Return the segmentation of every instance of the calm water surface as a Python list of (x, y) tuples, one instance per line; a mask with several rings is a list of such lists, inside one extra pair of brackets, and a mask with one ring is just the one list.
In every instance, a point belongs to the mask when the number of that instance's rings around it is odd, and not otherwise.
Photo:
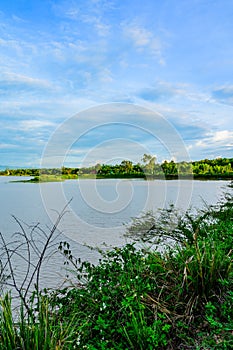
[[(0, 222), (0, 230), (9, 242), (14, 232), (19, 231), (19, 227), (12, 214), (27, 224), (31, 225), (39, 223), (46, 230), (52, 226), (58, 212), (62, 210), (67, 202), (71, 201), (61, 222), (59, 228), (62, 234), (59, 240), (69, 240), (76, 256), (94, 262), (98, 261), (98, 254), (94, 251), (89, 250), (84, 244), (92, 246), (101, 246), (104, 242), (108, 246), (119, 246), (126, 242), (122, 236), (125, 230), (124, 224), (129, 224), (132, 217), (135, 217), (148, 210), (155, 210), (166, 207), (172, 203), (178, 208), (185, 210), (191, 206), (194, 210), (202, 208), (207, 204), (214, 204), (220, 199), (226, 188), (228, 181), (207, 181), (175, 180), (170, 181), (160, 180), (151, 181), (137, 180), (120, 180), (116, 179), (102, 180), (69, 180), (62, 183), (44, 183), (40, 184), (26, 183), (13, 183), (9, 181), (22, 179), (17, 177), (0, 177), (0, 193), (1, 199)], [(58, 281), (57, 275), (63, 275), (58, 265), (62, 265), (62, 256), (54, 256), (44, 268), (43, 282), (46, 286)]]

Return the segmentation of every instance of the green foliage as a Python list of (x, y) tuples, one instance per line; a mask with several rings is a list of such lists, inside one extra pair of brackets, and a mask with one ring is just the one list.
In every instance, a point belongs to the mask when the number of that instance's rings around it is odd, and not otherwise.
[(103, 165), (98, 169), (97, 176), (99, 178), (104, 178), (108, 177), (117, 178), (126, 177), (124, 178), (139, 177), (143, 178), (146, 176), (145, 175), (140, 164), (132, 164), (132, 162), (130, 161), (124, 160), (120, 163), (122, 164), (110, 165)]
[[(145, 304), (149, 294), (156, 290), (158, 294), (160, 289), (154, 277), (157, 268), (161, 273), (161, 267), (159, 263), (162, 259), (159, 253), (153, 254), (153, 257), (146, 253), (136, 249), (134, 245), (127, 245), (122, 248), (116, 248), (108, 252), (103, 254), (103, 258), (98, 266), (94, 266), (86, 262), (82, 263), (76, 271), (78, 280), (83, 282), (82, 289), (72, 289), (65, 292), (55, 292), (52, 298), (52, 303), (60, 305), (59, 312), (59, 317), (64, 319), (72, 314), (76, 314), (75, 318), (82, 330), (80, 334), (80, 344), (81, 348), (95, 346), (96, 349), (146, 349), (154, 349), (156, 344), (163, 347), (167, 342), (166, 337), (171, 326), (167, 321), (166, 317), (160, 313), (155, 313)], [(67, 250), (65, 245), (65, 251), (69, 254)]]
[(61, 169), (56, 168), (32, 169), (7, 169), (0, 171), (0, 175), (27, 176), (32, 176), (36, 178), (40, 177), (46, 179), (46, 177), (53, 177), (53, 181), (59, 181), (58, 178), (67, 179), (74, 179), (78, 177), (85, 178), (149, 178), (147, 179), (154, 178), (171, 179), (184, 178), (217, 179), (221, 178), (226, 179), (233, 179), (233, 158), (225, 158), (207, 159), (190, 162), (183, 161), (176, 163), (173, 160), (169, 161), (165, 160), (160, 164), (156, 163), (156, 157), (149, 154), (144, 154), (142, 158), (142, 164), (139, 163), (135, 164), (128, 160), (124, 160), (119, 164), (114, 165), (102, 164), (97, 164), (94, 166), (79, 168), (62, 167)]
[(228, 291), (225, 296), (224, 302), (218, 303), (207, 302), (205, 306), (205, 314), (206, 324), (208, 328), (208, 333), (199, 332), (199, 336), (201, 340), (201, 345), (204, 346), (208, 345), (213, 349), (220, 349), (218, 350), (227, 349), (233, 349), (233, 324), (232, 320), (233, 300), (233, 295), (232, 291)]

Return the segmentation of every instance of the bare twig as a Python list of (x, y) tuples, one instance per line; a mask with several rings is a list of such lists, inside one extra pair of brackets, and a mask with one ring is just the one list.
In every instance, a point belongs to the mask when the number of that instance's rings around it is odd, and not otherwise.
[[(67, 208), (72, 200), (72, 198), (60, 213), (57, 212), (57, 219), (48, 233), (44, 229), (40, 227), (39, 223), (33, 225), (28, 225), (13, 215), (12, 216), (20, 228), (20, 231), (13, 234), (19, 238), (11, 242), (7, 243), (0, 231), (0, 240), (2, 243), (2, 252), (0, 256), (0, 266), (1, 270), (0, 273), (1, 281), (4, 285), (12, 288), (16, 291), (22, 302), (28, 315), (33, 316), (31, 309), (28, 302), (28, 296), (34, 281), (35, 281), (35, 288), (36, 294), (40, 292), (40, 278), (42, 265), (46, 258), (50, 258), (56, 253), (54, 252), (47, 256), (48, 249), (51, 249), (57, 245), (56, 240), (61, 233), (55, 234), (60, 222), (67, 211)], [(25, 270), (22, 281), (18, 282), (16, 278), (16, 272), (14, 268), (14, 257), (18, 257), (21, 261), (25, 263)], [(9, 278), (11, 279), (6, 280), (2, 277), (5, 275), (7, 270), (9, 270)], [(36, 262), (33, 262), (34, 258), (33, 254), (36, 255)]]

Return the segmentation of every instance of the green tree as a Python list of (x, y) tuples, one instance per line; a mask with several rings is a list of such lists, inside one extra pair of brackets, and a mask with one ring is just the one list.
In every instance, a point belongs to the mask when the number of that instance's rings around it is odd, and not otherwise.
[(122, 168), (122, 173), (128, 174), (132, 173), (133, 169), (133, 165), (132, 162), (127, 160), (123, 160), (120, 165), (121, 170)]
[(144, 154), (142, 160), (145, 165), (144, 164), (143, 169), (146, 175), (153, 175), (155, 174), (155, 170), (156, 160), (157, 160), (156, 156), (153, 156), (148, 154)]

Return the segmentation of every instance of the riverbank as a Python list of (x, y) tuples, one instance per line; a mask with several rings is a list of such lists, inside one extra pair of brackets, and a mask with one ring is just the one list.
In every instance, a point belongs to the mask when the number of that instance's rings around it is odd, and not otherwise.
[(25, 180), (23, 175), (21, 180), (9, 181), (12, 182), (33, 183), (56, 182), (62, 182), (68, 180), (77, 180), (94, 179), (98, 180), (109, 179), (123, 179), (134, 180), (141, 179), (146, 181), (155, 180), (204, 180), (202, 181), (209, 180), (214, 180), (212, 181), (220, 180), (224, 180), (229, 181), (233, 180), (233, 175), (226, 174), (212, 175), (207, 174), (205, 175), (186, 175), (182, 174), (178, 175), (168, 175), (164, 176), (160, 175), (139, 175), (135, 176), (135, 174), (130, 175), (130, 174), (125, 175), (123, 174), (110, 175), (106, 176), (101, 176), (93, 174), (84, 174), (80, 176), (76, 175), (71, 176), (69, 175), (56, 175), (58, 176), (50, 175), (44, 175), (33, 177), (30, 179)]
[(43, 182), (62, 181), (68, 179), (86, 178), (87, 179), (95, 178), (100, 179), (118, 178), (129, 179), (138, 179), (140, 178), (148, 180), (157, 179), (165, 179), (170, 180), (174, 179), (223, 180), (233, 180), (233, 158), (225, 158), (207, 159), (187, 162), (183, 161), (175, 163), (173, 160), (169, 161), (165, 160), (160, 164), (156, 162), (156, 157), (144, 154), (142, 160), (142, 164), (138, 163), (134, 164), (130, 161), (124, 160), (119, 164), (110, 165), (108, 164), (97, 164), (93, 166), (76, 168), (65, 167), (57, 168), (38, 168), (9, 169), (1, 170), (0, 175), (11, 176), (30, 176), (33, 178), (28, 182)]
[[(121, 349), (160, 349), (164, 350), (179, 349), (231, 349), (233, 342), (233, 273), (232, 268), (233, 254), (232, 250), (233, 236), (233, 201), (230, 191), (222, 202), (205, 210), (195, 217), (188, 212), (182, 216), (172, 208), (163, 211), (160, 218), (149, 222), (138, 219), (140, 223), (136, 220), (126, 234), (136, 240), (140, 239), (144, 242), (141, 249), (136, 249), (134, 244), (126, 245), (122, 248), (116, 248), (102, 254), (102, 258), (97, 266), (85, 261), (81, 261), (72, 255), (72, 247), (62, 241), (58, 248), (65, 258), (72, 276), (73, 285), (68, 288), (52, 291), (34, 291), (34, 299), (22, 300), (22, 311), (17, 324), (13, 323), (9, 297), (1, 298), (0, 333), (0, 344), (2, 349), (12, 350), (16, 348), (28, 350), (45, 348), (53, 350), (58, 349)], [(155, 248), (163, 243), (163, 253)], [(153, 249), (146, 248), (149, 242), (153, 245)], [(169, 246), (165, 246), (169, 240)]]

